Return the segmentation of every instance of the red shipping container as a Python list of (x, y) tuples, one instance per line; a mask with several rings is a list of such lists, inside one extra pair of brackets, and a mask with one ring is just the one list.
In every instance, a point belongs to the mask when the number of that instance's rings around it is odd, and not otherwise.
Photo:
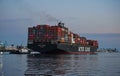
[(33, 35), (29, 35), (28, 39), (29, 38), (30, 39), (34, 39), (36, 37)]

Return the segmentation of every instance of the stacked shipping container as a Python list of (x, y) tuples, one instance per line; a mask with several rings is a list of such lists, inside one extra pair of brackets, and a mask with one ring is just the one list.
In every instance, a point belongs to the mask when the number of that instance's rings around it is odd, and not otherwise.
[(75, 34), (68, 30), (68, 28), (64, 27), (64, 24), (60, 23), (59, 22), (58, 26), (43, 25), (37, 25), (36, 27), (32, 27), (28, 28), (28, 44), (32, 44), (33, 42), (44, 43), (42, 42), (49, 43), (65, 43), (76, 44), (85, 45), (98, 46), (98, 42), (94, 40), (88, 40), (84, 37), (81, 37), (77, 34)]

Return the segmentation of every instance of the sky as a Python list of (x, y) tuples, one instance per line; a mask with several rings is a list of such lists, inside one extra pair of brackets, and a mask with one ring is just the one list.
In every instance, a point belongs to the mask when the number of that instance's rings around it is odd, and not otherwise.
[(76, 33), (104, 33), (102, 34), (111, 33), (120, 33), (120, 0), (0, 0), (0, 41), (8, 41), (9, 43), (22, 44), (26, 44), (27, 38), (27, 28), (33, 26), (35, 26), (39, 24), (46, 24), (55, 25), (60, 21), (64, 22), (66, 27), (67, 27), (72, 31)]

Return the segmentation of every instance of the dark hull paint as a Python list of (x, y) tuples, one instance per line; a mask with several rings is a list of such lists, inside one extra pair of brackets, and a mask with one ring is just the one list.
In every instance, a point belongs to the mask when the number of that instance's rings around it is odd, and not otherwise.
[(40, 52), (42, 54), (94, 54), (97, 50), (98, 47), (92, 46), (86, 46), (80, 45), (76, 44), (78, 45), (74, 44), (73, 45), (69, 44), (63, 44), (65, 43), (61, 44), (63, 43), (57, 44), (44, 44), (37, 43), (33, 44), (28, 44), (28, 48), (32, 49), (32, 50)]

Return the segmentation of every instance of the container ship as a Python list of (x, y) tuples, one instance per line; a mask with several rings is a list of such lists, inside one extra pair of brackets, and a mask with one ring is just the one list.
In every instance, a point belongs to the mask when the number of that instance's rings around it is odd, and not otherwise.
[(96, 52), (98, 47), (98, 41), (96, 40), (89, 40), (85, 38), (87, 37), (82, 37), (79, 35), (75, 33), (74, 33), (71, 31), (66, 27), (65, 27), (64, 23), (59, 22), (58, 24), (53, 26), (49, 25), (39, 25), (31, 27), (28, 27), (28, 40), (27, 44), (28, 48), (34, 51), (40, 52), (42, 54), (92, 54)]

